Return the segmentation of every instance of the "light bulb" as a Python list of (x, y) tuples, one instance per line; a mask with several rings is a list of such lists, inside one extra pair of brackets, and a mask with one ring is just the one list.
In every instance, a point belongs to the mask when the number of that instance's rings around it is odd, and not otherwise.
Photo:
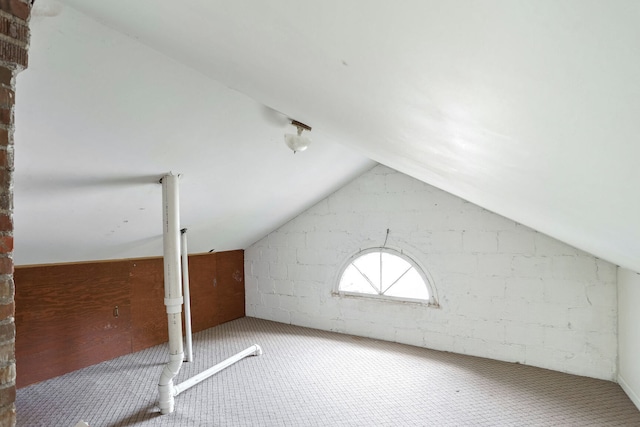
[(303, 151), (307, 149), (311, 142), (310, 138), (306, 136), (302, 136), (303, 130), (311, 131), (311, 127), (299, 122), (293, 120), (292, 124), (297, 127), (297, 134), (284, 134), (285, 142), (290, 149), (295, 153), (299, 151)]
[(311, 143), (311, 139), (305, 136), (302, 136), (300, 132), (297, 134), (285, 134), (285, 142), (290, 149), (295, 152), (302, 151), (306, 150)]

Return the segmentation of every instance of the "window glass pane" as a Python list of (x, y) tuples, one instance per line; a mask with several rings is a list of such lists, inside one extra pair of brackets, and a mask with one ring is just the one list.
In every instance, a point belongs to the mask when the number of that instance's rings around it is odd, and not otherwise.
[(413, 267), (409, 272), (408, 272), (385, 293), (385, 295), (397, 297), (429, 300), (429, 295), (428, 290), (421, 276)]
[(362, 293), (369, 294), (377, 294), (377, 293), (368, 282), (352, 264), (344, 271), (341, 279), (339, 287), (341, 291)]
[(407, 256), (395, 250), (384, 248), (376, 249), (354, 257), (353, 261), (345, 268), (340, 279), (338, 290), (349, 293), (386, 296), (403, 299), (420, 300), (428, 303), (430, 299), (430, 289), (419, 269)]
[(373, 252), (364, 255), (360, 257), (353, 261), (353, 263), (358, 269), (363, 274), (367, 277), (376, 288), (379, 292), (380, 286), (380, 252)]
[(404, 273), (409, 269), (412, 268), (411, 264), (405, 260), (395, 255), (382, 252), (382, 290), (383, 292), (390, 286)]

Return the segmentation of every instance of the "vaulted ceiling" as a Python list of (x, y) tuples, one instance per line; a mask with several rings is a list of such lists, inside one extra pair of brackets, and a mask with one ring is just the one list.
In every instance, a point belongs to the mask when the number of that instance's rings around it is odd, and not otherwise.
[[(578, 0), (504, 1), (302, 1), (110, 0), (37, 0), (34, 10), (29, 68), (18, 77), (16, 112), (16, 263), (23, 264), (160, 255), (161, 246), (160, 176), (170, 171), (181, 174), (182, 224), (189, 228), (190, 252), (244, 248), (376, 163), (379, 162), (622, 266), (640, 271), (640, 167), (640, 3), (634, 0), (598, 1)], [(312, 125), (313, 145), (305, 152), (294, 155), (283, 143), (283, 133), (292, 131), (287, 117)]]

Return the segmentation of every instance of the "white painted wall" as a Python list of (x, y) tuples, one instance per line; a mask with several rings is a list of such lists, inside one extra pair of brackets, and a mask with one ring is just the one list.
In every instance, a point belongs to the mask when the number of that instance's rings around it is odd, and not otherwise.
[(623, 268), (618, 268), (618, 339), (619, 365), (618, 382), (636, 405), (640, 409), (640, 366), (638, 362), (640, 355), (640, 313), (640, 274)]
[[(570, 373), (611, 380), (616, 378), (617, 316), (616, 266), (386, 167), (379, 165), (245, 250), (247, 315), (282, 322), (543, 367)], [(441, 308), (332, 296), (341, 264), (360, 249), (383, 244), (387, 227), (390, 231), (388, 246), (404, 250), (426, 268), (434, 279)]]

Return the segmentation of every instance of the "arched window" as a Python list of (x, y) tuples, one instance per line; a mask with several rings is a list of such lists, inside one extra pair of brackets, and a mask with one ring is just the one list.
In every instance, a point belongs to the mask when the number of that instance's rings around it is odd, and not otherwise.
[(346, 264), (340, 273), (338, 285), (338, 293), (344, 295), (361, 296), (427, 303), (431, 305), (437, 305), (432, 286), (425, 273), (414, 260), (403, 253), (389, 248), (371, 248), (355, 254)]

